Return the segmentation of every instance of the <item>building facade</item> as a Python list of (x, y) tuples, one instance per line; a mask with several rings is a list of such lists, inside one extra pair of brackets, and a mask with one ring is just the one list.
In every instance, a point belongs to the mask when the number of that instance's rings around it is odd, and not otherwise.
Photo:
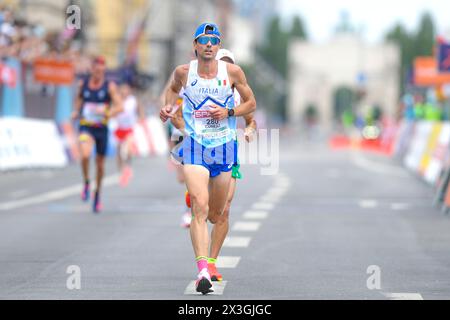
[[(340, 119), (344, 110), (350, 110), (357, 114), (365, 114), (371, 107), (378, 106), (386, 116), (394, 116), (399, 98), (400, 50), (395, 44), (368, 45), (355, 33), (338, 33), (327, 44), (316, 44), (297, 40), (291, 44), (288, 52), (290, 68), (288, 86), (288, 119), (291, 124), (297, 125), (303, 122), (308, 108), (315, 108), (318, 114), (319, 124), (330, 130)], [(348, 92), (350, 96), (344, 106), (340, 102), (339, 97)]]

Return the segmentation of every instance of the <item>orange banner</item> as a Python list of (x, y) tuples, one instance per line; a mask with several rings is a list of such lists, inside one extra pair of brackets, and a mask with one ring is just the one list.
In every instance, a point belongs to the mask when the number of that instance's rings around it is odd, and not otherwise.
[(442, 85), (450, 82), (450, 73), (440, 73), (438, 70), (438, 66), (437, 62), (434, 57), (419, 57), (415, 59), (414, 68), (414, 81), (416, 85), (421, 86), (433, 86)]
[(34, 62), (34, 78), (36, 82), (59, 85), (71, 85), (75, 78), (74, 68), (72, 63), (66, 61), (62, 61), (50, 59), (36, 59)]

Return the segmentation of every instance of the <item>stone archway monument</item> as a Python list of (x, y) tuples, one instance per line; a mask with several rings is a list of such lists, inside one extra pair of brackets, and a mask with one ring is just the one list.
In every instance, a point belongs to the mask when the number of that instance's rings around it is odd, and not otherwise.
[(353, 108), (353, 110), (363, 115), (373, 106), (380, 106), (385, 115), (391, 116), (395, 114), (399, 97), (400, 51), (396, 45), (390, 43), (371, 45), (365, 44), (358, 35), (351, 33), (339, 33), (327, 43), (317, 44), (299, 40), (295, 41), (290, 44), (288, 55), (289, 63), (288, 110), (288, 119), (291, 124), (297, 125), (301, 123), (303, 114), (310, 104), (317, 106), (320, 117), (319, 124), (327, 130), (332, 129), (335, 122), (335, 92), (344, 86), (355, 93), (364, 92)]

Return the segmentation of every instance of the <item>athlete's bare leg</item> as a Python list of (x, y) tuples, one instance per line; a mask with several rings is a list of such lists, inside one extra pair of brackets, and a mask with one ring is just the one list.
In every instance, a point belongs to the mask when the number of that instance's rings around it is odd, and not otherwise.
[(123, 143), (121, 142), (119, 142), (117, 148), (117, 162), (118, 170), (120, 171), (122, 170), (124, 161), (123, 160), (122, 153)]
[(102, 183), (103, 178), (105, 169), (105, 157), (97, 154), (96, 159), (97, 174), (96, 179), (96, 191), (99, 192), (101, 191)]
[(216, 226), (219, 222), (223, 216), (224, 211), (229, 195), (230, 184), (232, 179), (231, 177), (232, 171), (225, 173), (221, 173), (217, 178), (211, 179), (210, 188), (210, 208), (208, 218), (210, 222), (214, 224), (214, 225), (211, 237), (211, 250), (214, 250), (216, 252), (220, 251), (220, 249), (226, 236), (228, 229), (227, 223), (223, 223), (217, 228)]
[(211, 234), (211, 240), (210, 253), (209, 257), (212, 258), (217, 259), (227, 234), (229, 230), (229, 215), (231, 203), (234, 197), (235, 192), (236, 188), (236, 179), (232, 178), (230, 182), (228, 194), (226, 202), (225, 207), (221, 215), (210, 215), (209, 219), (214, 225)]
[(208, 251), (209, 239), (207, 221), (209, 206), (209, 195), (208, 190), (209, 176), (209, 172), (205, 167), (197, 165), (184, 165), (183, 167), (186, 184), (191, 198), (192, 210), (194, 217), (192, 220), (190, 228), (191, 239), (194, 251), (196, 257), (203, 256), (207, 257)]
[(128, 135), (125, 141), (125, 152), (126, 152), (124, 156), (126, 164), (129, 165), (131, 165), (132, 157), (132, 136), (130, 135)]
[(185, 183), (185, 179), (184, 174), (183, 165), (180, 164), (179, 166), (177, 163), (176, 167), (177, 177), (178, 182), (181, 183)]
[(94, 141), (90, 135), (85, 133), (81, 133), (79, 136), (79, 144), (81, 159), (81, 164), (83, 177), (85, 182), (89, 181), (90, 174), (89, 173), (89, 163), (94, 143)]

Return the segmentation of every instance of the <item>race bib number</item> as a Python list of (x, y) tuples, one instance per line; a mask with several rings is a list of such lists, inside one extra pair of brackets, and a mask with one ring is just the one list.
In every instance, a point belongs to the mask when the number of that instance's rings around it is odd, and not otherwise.
[(222, 120), (216, 120), (212, 118), (209, 109), (209, 105), (199, 110), (194, 111), (195, 130), (197, 135), (202, 137), (206, 139), (220, 139), (225, 137), (230, 134), (230, 129), (228, 125), (228, 119), (226, 118)]
[(102, 123), (105, 119), (106, 117), (107, 105), (103, 103), (85, 103), (83, 109), (83, 118), (87, 121), (95, 123)]

